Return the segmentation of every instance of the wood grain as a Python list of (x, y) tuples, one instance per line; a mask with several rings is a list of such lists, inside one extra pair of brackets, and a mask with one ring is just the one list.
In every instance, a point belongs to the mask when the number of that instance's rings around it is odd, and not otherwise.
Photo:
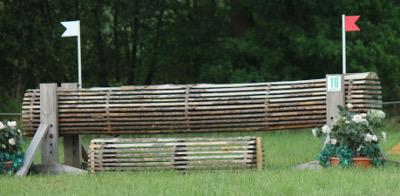
[[(89, 134), (145, 134), (168, 133), (201, 133), (234, 131), (260, 131), (318, 126), (326, 124), (326, 102), (325, 79), (306, 80), (260, 83), (228, 84), (151, 85), (145, 86), (100, 87), (79, 89), (58, 89), (58, 118), (60, 135)], [(360, 112), (365, 112), (370, 109), (381, 109), (382, 93), (378, 76), (374, 72), (367, 73), (349, 74), (345, 75), (345, 95), (346, 103), (354, 103), (353, 111)], [(40, 89), (28, 89), (24, 97), (22, 109), (23, 114), (22, 119), (25, 135), (33, 135), (40, 123)]]

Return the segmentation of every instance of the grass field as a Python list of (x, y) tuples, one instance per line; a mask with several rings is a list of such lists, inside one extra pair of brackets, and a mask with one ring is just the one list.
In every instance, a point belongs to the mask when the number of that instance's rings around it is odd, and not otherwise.
[[(266, 167), (260, 172), (255, 170), (237, 171), (209, 171), (185, 173), (173, 172), (138, 172), (102, 173), (83, 175), (58, 175), (54, 176), (42, 175), (33, 175), (21, 178), (17, 178), (5, 176), (0, 176), (0, 195), (397, 195), (400, 191), (400, 166), (390, 161), (387, 167), (362, 169), (354, 168), (328, 168), (321, 171), (305, 170), (295, 170), (291, 168), (302, 163), (313, 161), (318, 154), (321, 144), (318, 139), (312, 136), (310, 129), (298, 130), (266, 132), (236, 133), (213, 134), (201, 135), (196, 134), (186, 135), (153, 135), (147, 137), (193, 137), (197, 136), (218, 137), (225, 137), (251, 135), (262, 137), (266, 160)], [(385, 152), (400, 142), (400, 125), (393, 120), (388, 122), (386, 126), (388, 141), (381, 144)], [(400, 155), (390, 155), (388, 160), (400, 161)], [(91, 137), (84, 136), (84, 140), (88, 146)], [(62, 148), (60, 150), (60, 162), (63, 162)], [(40, 159), (39, 153), (34, 160), (37, 164)]]

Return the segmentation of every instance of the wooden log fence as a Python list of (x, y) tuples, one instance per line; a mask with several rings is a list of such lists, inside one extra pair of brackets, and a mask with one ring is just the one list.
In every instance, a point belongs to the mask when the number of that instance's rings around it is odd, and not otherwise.
[(91, 141), (89, 153), (89, 168), (92, 172), (103, 171), (149, 170), (172, 170), (187, 171), (205, 169), (211, 170), (216, 169), (237, 169), (256, 168), (260, 171), (264, 165), (262, 151), (261, 138), (246, 136), (245, 137), (223, 138), (157, 138), (135, 139), (117, 138), (95, 139)]
[[(199, 84), (175, 85), (125, 86), (119, 87), (70, 89), (58, 88), (58, 126), (60, 135), (99, 134), (117, 135), (122, 134), (192, 133), (221, 132), (239, 132), (273, 130), (323, 126), (326, 122), (326, 78), (322, 79), (261, 83), (229, 84)], [(353, 111), (362, 112), (375, 108), (380, 110), (382, 101), (381, 88), (378, 76), (373, 72), (345, 75), (345, 101), (354, 105)], [(34, 135), (40, 123), (40, 89), (29, 89), (25, 94), (22, 108), (22, 112), (27, 114), (22, 116), (23, 127), (26, 135)]]

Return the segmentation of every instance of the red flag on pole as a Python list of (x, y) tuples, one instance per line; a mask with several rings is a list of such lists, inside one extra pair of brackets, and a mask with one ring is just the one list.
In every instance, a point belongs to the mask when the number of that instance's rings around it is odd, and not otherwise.
[(359, 15), (357, 16), (345, 16), (345, 31), (360, 31), (360, 30), (355, 23), (356, 23), (356, 22), (360, 16)]

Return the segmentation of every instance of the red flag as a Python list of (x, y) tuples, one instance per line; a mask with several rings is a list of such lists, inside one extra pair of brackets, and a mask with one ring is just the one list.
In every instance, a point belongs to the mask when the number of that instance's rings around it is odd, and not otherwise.
[(359, 15), (357, 16), (345, 16), (345, 31), (360, 31), (360, 29), (356, 26), (356, 22), (360, 16)]

